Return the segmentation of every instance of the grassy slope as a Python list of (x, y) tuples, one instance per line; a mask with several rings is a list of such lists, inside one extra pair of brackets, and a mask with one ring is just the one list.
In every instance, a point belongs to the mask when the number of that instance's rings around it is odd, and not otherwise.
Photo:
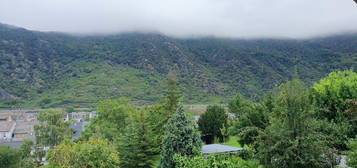
[(99, 100), (122, 97), (130, 97), (134, 99), (139, 99), (144, 98), (147, 100), (152, 100), (161, 95), (158, 89), (162, 84), (162, 78), (153, 74), (128, 67), (121, 66), (113, 67), (104, 63), (97, 63), (77, 62), (77, 63), (67, 66), (68, 68), (63, 70), (71, 73), (66, 73), (59, 81), (59, 82), (50, 88), (44, 93), (36, 97), (23, 105), (28, 106), (32, 104), (48, 105), (65, 104), (70, 102), (81, 103), (93, 103)]
[[(96, 63), (84, 62), (77, 62), (69, 65), (63, 70), (65, 75), (60, 78), (52, 87), (47, 89), (43, 94), (33, 94), (32, 98), (25, 102), (20, 106), (31, 107), (40, 105), (44, 107), (60, 105), (70, 103), (94, 103), (101, 100), (123, 97), (129, 97), (133, 100), (138, 100), (155, 101), (161, 98), (165, 84), (165, 79), (158, 75), (140, 70), (125, 66), (112, 66), (103, 62)], [(212, 102), (217, 101), (218, 98), (208, 95), (193, 88), (187, 87), (189, 92), (194, 95), (196, 100), (199, 99)]]

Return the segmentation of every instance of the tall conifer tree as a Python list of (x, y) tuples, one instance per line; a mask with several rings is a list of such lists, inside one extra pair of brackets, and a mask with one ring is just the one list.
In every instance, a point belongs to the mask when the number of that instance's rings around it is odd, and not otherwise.
[(171, 168), (175, 167), (174, 160), (173, 162), (173, 157), (175, 154), (183, 156), (189, 156), (196, 155), (199, 151), (201, 147), (202, 143), (201, 138), (200, 140), (200, 135), (197, 129), (197, 125), (187, 117), (184, 113), (182, 106), (179, 106), (177, 110), (168, 121), (165, 127), (165, 135), (163, 139), (162, 144), (161, 159), (160, 168)]
[(137, 116), (134, 117), (134, 119), (130, 119), (129, 124), (125, 129), (123, 135), (120, 139), (119, 147), (121, 162), (121, 167), (130, 168), (147, 168), (152, 167), (153, 163), (153, 159), (155, 155), (156, 150), (153, 138), (153, 133), (151, 128), (148, 124), (146, 120), (147, 116), (144, 111), (140, 111)]

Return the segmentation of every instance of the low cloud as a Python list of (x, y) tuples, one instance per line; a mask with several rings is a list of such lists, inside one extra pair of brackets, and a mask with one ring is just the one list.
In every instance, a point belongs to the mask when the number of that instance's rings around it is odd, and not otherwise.
[(344, 32), (357, 31), (357, 4), (351, 0), (30, 0), (0, 0), (0, 22), (41, 31), (56, 31), (74, 33), (118, 33), (131, 31), (150, 32), (160, 32), (167, 35), (178, 37), (191, 37), (210, 36), (234, 38), (284, 37), (289, 38), (306, 38)]

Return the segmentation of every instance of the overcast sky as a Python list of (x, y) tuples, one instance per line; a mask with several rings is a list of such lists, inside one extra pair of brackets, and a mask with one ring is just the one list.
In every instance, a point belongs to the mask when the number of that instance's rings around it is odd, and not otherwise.
[(227, 37), (236, 38), (274, 37), (305, 38), (344, 32), (357, 31), (357, 4), (350, 0), (0, 0), (0, 23), (4, 23), (18, 26), (33, 30), (48, 31), (57, 31), (73, 33), (117, 33), (131, 31), (156, 32), (178, 37), (207, 36)]

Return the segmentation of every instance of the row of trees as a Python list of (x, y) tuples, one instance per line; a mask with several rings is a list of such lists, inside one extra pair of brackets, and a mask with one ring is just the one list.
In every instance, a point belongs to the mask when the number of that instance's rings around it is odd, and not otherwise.
[[(357, 74), (349, 69), (345, 71), (333, 72), (310, 88), (306, 87), (304, 83), (298, 79), (293, 80), (282, 84), (267, 95), (259, 102), (252, 102), (244, 98), (238, 94), (228, 105), (228, 114), (223, 106), (209, 106), (204, 114), (202, 114), (198, 122), (199, 128), (202, 133), (202, 138), (206, 143), (221, 142), (230, 136), (237, 136), (240, 144), (245, 146), (245, 150), (241, 152), (241, 156), (246, 159), (258, 159), (260, 163), (267, 167), (286, 167), (290, 168), (311, 167), (333, 167), (340, 162), (340, 155), (347, 154), (347, 159), (349, 166), (356, 167), (356, 140), (353, 140), (357, 134)], [(234, 117), (227, 118), (227, 114)]]
[(58, 167), (110, 167), (141, 168), (146, 168), (155, 166), (159, 155), (161, 163), (157, 166), (164, 168), (176, 167), (176, 162), (173, 156), (191, 156), (198, 155), (202, 144), (197, 126), (185, 112), (180, 104), (180, 94), (179, 89), (175, 82), (171, 80), (168, 83), (168, 88), (162, 101), (152, 106), (142, 107), (136, 107), (130, 104), (128, 99), (107, 100), (98, 103), (97, 108), (97, 117), (93, 119), (90, 125), (84, 131), (81, 138), (78, 142), (73, 142), (65, 139), (60, 144), (49, 150), (46, 156), (49, 162), (49, 166)]
[(354, 162), (357, 160), (355, 153), (355, 141), (348, 143), (348, 140), (354, 138), (357, 134), (356, 124), (357, 118), (356, 104), (357, 96), (357, 74), (350, 70), (347, 71), (333, 72), (319, 82), (314, 84), (312, 88), (306, 87), (302, 81), (295, 79), (280, 86), (259, 103), (254, 103), (247, 100), (238, 95), (229, 105), (229, 112), (234, 113), (237, 117), (232, 123), (229, 129), (231, 134), (239, 137), (240, 144), (249, 146), (254, 152), (253, 157), (259, 159), (261, 164), (267, 167), (286, 167), (290, 168), (311, 167), (332, 167), (338, 163), (340, 159), (338, 156), (344, 153), (343, 151), (351, 149), (354, 152), (348, 152), (349, 157), (348, 162), (351, 166), (356, 166)]
[[(136, 107), (130, 104), (128, 99), (108, 100), (98, 103), (97, 110), (97, 115), (83, 133), (81, 138), (78, 142), (74, 142), (64, 139), (60, 144), (49, 150), (46, 156), (49, 162), (49, 166), (58, 167), (106, 167), (145, 168), (157, 166), (163, 168), (186, 167), (191, 164), (199, 164), (200, 160), (205, 159), (200, 153), (202, 144), (201, 137), (197, 124), (189, 114), (185, 113), (180, 103), (180, 94), (179, 89), (175, 82), (170, 81), (163, 101), (152, 106), (142, 107)], [(206, 162), (206, 167), (211, 167), (214, 165), (219, 165), (219, 167), (226, 167), (228, 161), (232, 161), (232, 166), (238, 163), (242, 165), (250, 165), (251, 168), (258, 163), (248, 161), (235, 157), (229, 157), (211, 156), (212, 162)], [(212, 111), (207, 118), (215, 118), (221, 121), (227, 121), (227, 116), (220, 106), (211, 106), (207, 111)], [(221, 124), (214, 129), (221, 129), (227, 125)], [(221, 136), (220, 141), (223, 141), (223, 134), (216, 132), (217, 136)], [(158, 155), (160, 163), (156, 165)], [(191, 162), (196, 159), (197, 163)], [(93, 146), (89, 148), (89, 143)], [(85, 157), (90, 154), (93, 156)], [(205, 118), (204, 114), (201, 118)], [(107, 158), (106, 162), (103, 158)], [(217, 111), (220, 114), (216, 115)]]
[[(63, 122), (63, 112), (55, 111), (46, 111), (39, 114), (39, 125), (35, 127), (36, 141), (33, 145), (28, 145), (20, 148), (22, 152), (16, 151), (14, 155), (4, 155), (4, 158), (14, 158), (22, 162), (11, 162), (11, 159), (0, 159), (8, 167), (39, 167), (43, 162), (44, 157), (48, 163), (47, 167), (105, 167), (146, 168), (155, 166), (160, 157), (159, 168), (211, 167), (224, 168), (236, 167), (249, 168), (258, 167), (277, 168), (281, 167), (292, 168), (311, 167), (309, 168), (331, 167), (335, 166), (339, 160), (338, 155), (342, 153), (348, 155), (348, 165), (356, 167), (356, 140), (352, 140), (357, 133), (357, 73), (350, 71), (332, 72), (327, 78), (325, 78), (308, 89), (301, 80), (295, 79), (280, 86), (260, 102), (252, 102), (238, 95), (228, 104), (228, 110), (223, 106), (209, 106), (197, 123), (185, 112), (180, 104), (180, 90), (174, 81), (170, 80), (163, 100), (154, 105), (139, 107), (131, 105), (129, 100), (125, 99), (109, 100), (99, 102), (97, 106), (97, 116), (85, 130), (79, 140), (71, 141), (71, 130), (68, 122)], [(244, 150), (237, 155), (212, 155), (207, 157), (200, 154), (202, 140), (206, 143), (223, 142), (230, 136), (237, 136), (240, 144), (244, 146)], [(29, 154), (32, 149), (33, 154)]]

